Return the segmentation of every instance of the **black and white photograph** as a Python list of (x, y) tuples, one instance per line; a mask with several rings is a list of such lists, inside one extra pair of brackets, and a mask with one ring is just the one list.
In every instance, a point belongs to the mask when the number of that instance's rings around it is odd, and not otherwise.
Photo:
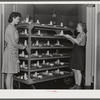
[(92, 2), (78, 3), (69, 2), (61, 3), (57, 2), (53, 3), (27, 2), (0, 2), (0, 89), (3, 90), (55, 90), (55, 92), (58, 90), (99, 90), (100, 88), (100, 60), (99, 62), (100, 56), (100, 17), (100, 3), (90, 3)]

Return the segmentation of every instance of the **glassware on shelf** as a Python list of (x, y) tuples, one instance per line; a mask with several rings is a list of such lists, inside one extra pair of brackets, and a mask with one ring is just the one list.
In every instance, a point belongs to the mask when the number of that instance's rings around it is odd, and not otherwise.
[(23, 50), (21, 54), (18, 55), (21, 57), (25, 57), (25, 54)]
[(53, 73), (51, 72), (48, 73), (49, 76), (53, 76)]
[(20, 76), (20, 79), (24, 79), (24, 77), (22, 76)]
[(60, 60), (58, 58), (56, 62), (55, 60), (55, 64), (60, 64)]
[(49, 50), (47, 50), (46, 55), (48, 55), (49, 57), (50, 53), (49, 55)]
[(26, 18), (25, 22), (28, 23), (29, 22), (29, 18)]
[(42, 64), (45, 65), (45, 61), (44, 59)]
[(33, 46), (37, 46), (41, 47), (43, 45), (41, 44), (40, 44), (38, 40), (37, 40), (35, 44), (31, 45)]
[(57, 63), (58, 64), (60, 64), (60, 60), (58, 58)]
[(38, 75), (38, 78), (42, 79), (44, 77), (42, 75)]
[(24, 35), (26, 33), (23, 31), (19, 33), (21, 34), (19, 35)]
[(38, 29), (37, 35), (41, 35), (40, 29), (39, 31)]
[(24, 41), (24, 46), (28, 46), (27, 40)]
[(29, 16), (28, 14), (25, 20), (26, 23), (29, 23)]
[(39, 66), (39, 61), (37, 61), (37, 66)]
[(35, 45), (38, 46), (39, 46), (39, 41), (37, 40)]
[(58, 73), (59, 75), (60, 70), (58, 69), (54, 71), (56, 72), (54, 73)]
[(57, 45), (60, 45), (60, 43), (61, 42), (57, 41)]
[(60, 46), (60, 41), (57, 40), (57, 44), (56, 42), (55, 46)]
[(20, 65), (20, 68), (23, 68), (23, 65)]
[(35, 46), (35, 43), (33, 43), (32, 46)]
[(53, 25), (53, 22), (51, 20), (49, 25)]
[(51, 68), (53, 65), (54, 67), (54, 63), (50, 63)]
[(39, 62), (38, 60), (37, 62), (37, 67), (40, 68), (42, 67)]
[(24, 80), (27, 80), (28, 78), (26, 73), (24, 73)]
[(61, 30), (59, 35), (64, 35), (64, 34), (63, 30)]
[(39, 20), (37, 20), (36, 23), (39, 24), (40, 24)]
[(60, 65), (64, 65), (64, 62), (60, 62)]
[(60, 74), (63, 75), (65, 73), (62, 71), (60, 71)]
[(22, 61), (24, 62), (20, 65), (20, 69), (21, 68), (27, 69), (28, 68), (26, 64), (25, 65), (25, 61)]
[(38, 73), (36, 71), (33, 75), (33, 77), (37, 77)]
[(35, 51), (35, 53), (31, 54), (31, 57), (38, 56), (39, 56), (38, 53), (38, 51)]
[(25, 55), (24, 51), (22, 51), (22, 57), (26, 56)]
[(46, 65), (49, 65), (51, 63), (47, 62), (46, 61)]
[(50, 41), (47, 41), (47, 46), (50, 46)]
[(63, 26), (63, 22), (61, 22), (60, 26)]
[(24, 34), (27, 35), (28, 35), (27, 29), (25, 29)]
[(35, 56), (38, 56), (38, 51), (36, 51), (35, 54)]
[(23, 68), (25, 67), (25, 62), (24, 60), (22, 64)]
[(48, 70), (46, 70), (43, 74), (49, 75), (48, 74)]
[(34, 63), (31, 65), (36, 67), (37, 65), (37, 63)]
[(28, 58), (28, 55), (25, 55), (25, 58)]

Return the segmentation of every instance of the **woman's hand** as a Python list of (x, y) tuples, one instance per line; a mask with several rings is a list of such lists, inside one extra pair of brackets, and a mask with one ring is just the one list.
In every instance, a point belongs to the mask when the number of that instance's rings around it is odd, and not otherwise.
[(67, 34), (64, 36), (68, 39), (72, 38), (71, 37), (71, 36)]
[(26, 47), (24, 45), (20, 44), (19, 47), (20, 45), (20, 49), (24, 50)]

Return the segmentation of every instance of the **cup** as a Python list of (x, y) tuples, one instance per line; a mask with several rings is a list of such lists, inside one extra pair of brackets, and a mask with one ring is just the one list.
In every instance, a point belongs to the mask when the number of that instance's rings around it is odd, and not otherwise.
[(63, 23), (61, 22), (60, 26), (63, 26)]
[(50, 21), (50, 25), (53, 25), (52, 21)]
[(29, 18), (26, 18), (26, 23), (28, 23), (29, 22)]
[(38, 25), (40, 23), (38, 19), (37, 21)]

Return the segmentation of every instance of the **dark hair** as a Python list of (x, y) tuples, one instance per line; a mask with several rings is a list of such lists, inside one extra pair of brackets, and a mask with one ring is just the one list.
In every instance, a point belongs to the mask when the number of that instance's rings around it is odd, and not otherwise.
[(84, 33), (86, 33), (87, 32), (86, 25), (85, 23), (80, 22), (77, 24), (80, 24)]
[(8, 21), (10, 24), (13, 20), (13, 18), (20, 17), (21, 17), (21, 14), (18, 12), (12, 12), (9, 17)]

